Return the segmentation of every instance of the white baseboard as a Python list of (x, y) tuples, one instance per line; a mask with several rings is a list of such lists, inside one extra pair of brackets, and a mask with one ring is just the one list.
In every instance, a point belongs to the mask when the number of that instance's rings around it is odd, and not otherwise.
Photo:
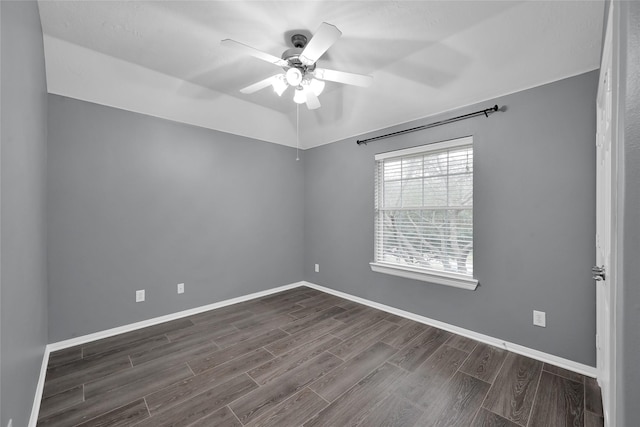
[(37, 384), (35, 396), (29, 421), (28, 426), (31, 427), (36, 427), (40, 406), (41, 400), (43, 393), (44, 389), (44, 385), (47, 369), (50, 352), (48, 345), (44, 347), (45, 349), (38, 382)]
[(41, 401), (43, 393), (47, 367), (50, 353), (56, 351), (99, 340), (105, 338), (155, 325), (212, 310), (262, 297), (283, 291), (303, 286), (305, 282), (298, 282), (278, 287), (218, 302), (138, 322), (70, 339), (48, 344), (45, 348), (42, 365), (31, 414), (28, 427), (36, 427)]
[(594, 378), (596, 377), (596, 368), (550, 354), (496, 338), (423, 316), (369, 300), (305, 281), (302, 285), (327, 293), (384, 311), (441, 329), (463, 336), (522, 355)]
[(519, 354), (591, 377), (596, 377), (596, 368), (516, 344), (413, 313), (305, 281), (301, 281), (287, 285), (226, 300), (211, 304), (110, 329), (50, 344), (46, 346), (29, 423), (29, 427), (36, 427), (44, 386), (45, 377), (50, 353), (71, 347), (173, 320), (247, 301), (298, 287), (305, 286), (352, 301), (435, 327)]
[(190, 316), (215, 309), (243, 302), (298, 287), (303, 286), (303, 282), (298, 282), (254, 293), (218, 302), (174, 313), (106, 330), (54, 343), (47, 345), (51, 352), (95, 341), (112, 336), (136, 330), (166, 322)]

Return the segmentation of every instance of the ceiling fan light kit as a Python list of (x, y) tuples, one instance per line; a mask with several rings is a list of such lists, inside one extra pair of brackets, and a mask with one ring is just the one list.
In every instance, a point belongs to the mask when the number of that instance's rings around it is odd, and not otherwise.
[(296, 104), (306, 103), (308, 109), (316, 109), (321, 106), (318, 97), (325, 88), (325, 81), (332, 81), (338, 83), (363, 87), (369, 86), (373, 80), (371, 76), (344, 72), (326, 69), (316, 68), (316, 64), (319, 59), (338, 39), (342, 33), (333, 25), (323, 22), (310, 40), (302, 34), (294, 34), (290, 39), (294, 47), (284, 51), (281, 58), (259, 50), (239, 42), (229, 39), (222, 40), (221, 44), (281, 67), (284, 72), (255, 83), (240, 90), (243, 94), (251, 94), (271, 85), (276, 95), (281, 96), (289, 86), (295, 88), (293, 100)]

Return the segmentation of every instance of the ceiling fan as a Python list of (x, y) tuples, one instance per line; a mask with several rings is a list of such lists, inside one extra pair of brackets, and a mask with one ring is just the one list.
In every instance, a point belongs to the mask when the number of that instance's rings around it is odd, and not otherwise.
[(282, 72), (248, 86), (239, 91), (245, 94), (250, 94), (271, 86), (280, 97), (290, 85), (295, 89), (293, 101), (299, 104), (305, 103), (309, 109), (316, 109), (321, 106), (318, 97), (325, 87), (325, 80), (350, 85), (369, 87), (374, 79), (370, 76), (320, 68), (316, 66), (319, 59), (338, 39), (342, 34), (340, 30), (333, 25), (323, 22), (309, 41), (303, 34), (295, 34), (290, 38), (294, 47), (284, 51), (280, 58), (229, 38), (221, 41), (222, 45), (229, 47), (278, 66), (282, 68)]

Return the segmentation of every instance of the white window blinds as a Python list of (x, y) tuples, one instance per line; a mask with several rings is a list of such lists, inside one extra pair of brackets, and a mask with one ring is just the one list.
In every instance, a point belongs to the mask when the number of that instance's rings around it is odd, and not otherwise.
[(473, 149), (471, 137), (376, 155), (375, 240), (375, 263), (421, 271), (451, 275), (473, 277)]

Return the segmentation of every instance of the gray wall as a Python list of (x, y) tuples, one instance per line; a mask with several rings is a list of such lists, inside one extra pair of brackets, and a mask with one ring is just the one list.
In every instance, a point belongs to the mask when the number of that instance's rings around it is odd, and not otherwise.
[(619, 206), (623, 209), (619, 225), (618, 247), (622, 254), (620, 262), (617, 298), (618, 327), (617, 334), (617, 397), (616, 408), (618, 416), (617, 423), (618, 427), (640, 426), (640, 414), (637, 407), (640, 400), (640, 335), (638, 327), (640, 323), (640, 264), (637, 259), (640, 252), (640, 2), (616, 2), (614, 9), (614, 72), (618, 71), (619, 80), (618, 95), (618, 139), (621, 150), (618, 188), (619, 192)]
[[(305, 151), (305, 280), (589, 365), (595, 365), (595, 286), (590, 274), (595, 252), (595, 104), (598, 75), (595, 71), (403, 126), (409, 127), (499, 104), (507, 107), (507, 111), (487, 118), (477, 118), (359, 146), (354, 138)], [(481, 286), (474, 292), (372, 272), (368, 264), (373, 258), (374, 154), (459, 137), (474, 135), (474, 270)], [(546, 311), (547, 328), (532, 326), (532, 309)], [(320, 273), (314, 273), (314, 263), (320, 263)], [(385, 132), (377, 132), (361, 137), (374, 136)]]
[[(195, 307), (295, 282), (302, 280), (303, 226), (303, 164), (295, 160), (295, 149), (57, 96), (49, 95), (49, 150), (47, 200), (49, 273), (49, 340), (53, 342)], [(146, 289), (146, 303), (134, 303), (136, 289)], [(185, 282), (186, 294), (176, 294), (176, 284)]]
[(0, 5), (1, 13), (1, 113), (1, 244), (0, 286), (1, 314), (1, 425), (5, 426), (11, 417), (15, 426), (26, 426), (33, 401), (47, 338), (47, 288), (45, 242), (45, 178), (46, 156), (46, 89), (42, 32), (36, 2), (13, 2), (1, 1)]

